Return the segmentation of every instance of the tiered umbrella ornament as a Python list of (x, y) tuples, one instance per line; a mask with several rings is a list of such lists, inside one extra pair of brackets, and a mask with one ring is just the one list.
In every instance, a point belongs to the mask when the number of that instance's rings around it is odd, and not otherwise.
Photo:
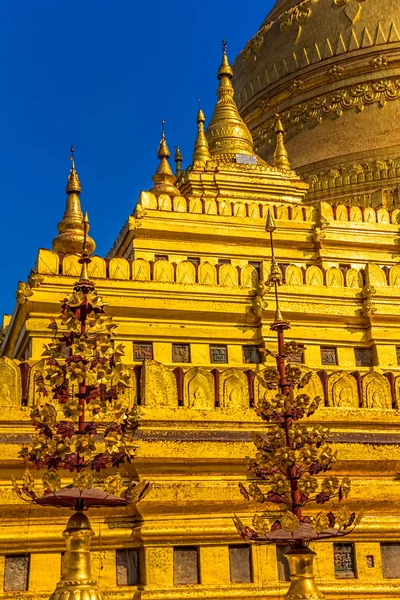
[[(242, 538), (250, 543), (263, 544), (272, 542), (288, 544), (293, 548), (287, 555), (292, 572), (299, 580), (296, 571), (299, 565), (292, 562), (300, 556), (310, 562), (306, 579), (312, 579), (312, 561), (315, 555), (308, 548), (309, 542), (344, 536), (351, 532), (361, 519), (362, 513), (351, 512), (346, 505), (340, 505), (337, 511), (323, 508), (335, 498), (340, 502), (347, 497), (350, 491), (350, 481), (348, 477), (341, 478), (328, 474), (336, 460), (337, 455), (328, 442), (330, 430), (322, 425), (302, 421), (314, 414), (321, 402), (320, 396), (312, 398), (302, 390), (309, 383), (312, 373), (291, 360), (299, 357), (301, 350), (295, 342), (285, 342), (284, 333), (291, 326), (283, 317), (279, 307), (278, 287), (282, 281), (281, 271), (275, 260), (272, 234), (276, 227), (269, 211), (266, 228), (271, 238), (272, 264), (267, 286), (274, 288), (276, 300), (276, 314), (271, 329), (278, 334), (278, 352), (274, 355), (277, 367), (267, 367), (256, 376), (266, 391), (256, 408), (257, 413), (268, 425), (263, 435), (255, 434), (253, 439), (257, 449), (255, 458), (249, 459), (249, 486), (240, 484), (240, 489), (244, 497), (259, 504), (276, 505), (279, 509), (279, 517), (271, 524), (270, 513), (255, 514), (251, 527), (244, 524), (239, 518), (235, 516), (235, 524)], [(323, 597), (313, 584), (309, 590), (296, 590), (306, 595), (296, 596), (292, 586), (287, 598), (311, 598), (313, 593), (319, 598)], [(308, 515), (304, 510), (312, 505), (322, 508), (314, 516)]]
[[(121, 362), (125, 349), (114, 337), (115, 324), (105, 312), (105, 305), (88, 276), (88, 266), (91, 261), (84, 243), (81, 259), (81, 275), (70, 296), (62, 301), (60, 319), (53, 320), (50, 325), (54, 332), (53, 342), (45, 346), (43, 358), (36, 366), (38, 373), (35, 382), (39, 392), (39, 400), (31, 415), (36, 432), (30, 443), (22, 446), (20, 455), (27, 467), (20, 484), (14, 478), (14, 488), (20, 498), (40, 505), (67, 506), (80, 512), (92, 506), (103, 507), (121, 506), (138, 502), (150, 490), (149, 482), (130, 482), (126, 485), (117, 469), (125, 463), (130, 463), (136, 454), (137, 446), (135, 439), (139, 416), (137, 406), (128, 407), (124, 401), (132, 380), (131, 370)], [(76, 535), (89, 544), (92, 533), (87, 518), (82, 515), (71, 517), (72, 525), (65, 533), (68, 547), (68, 535)], [(42, 480), (42, 490), (38, 489), (31, 471), (32, 467), (45, 470)], [(73, 484), (63, 485), (62, 479), (69, 473)], [(84, 221), (85, 241), (87, 237), (88, 220), (85, 214)], [(102, 597), (100, 592), (94, 592), (93, 598)], [(68, 570), (63, 576), (63, 580), (69, 576)], [(90, 580), (86, 573), (82, 580)], [(75, 600), (80, 596), (70, 596)]]

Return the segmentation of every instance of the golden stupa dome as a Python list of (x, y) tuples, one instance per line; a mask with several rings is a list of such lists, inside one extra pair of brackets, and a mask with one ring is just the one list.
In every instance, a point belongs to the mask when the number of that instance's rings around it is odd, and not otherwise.
[(399, 0), (278, 0), (259, 30), (236, 59), (233, 68), (235, 93), (240, 112), (253, 136), (256, 152), (270, 163), (274, 151), (275, 129), (274, 114), (279, 113), (286, 132), (285, 140), (291, 163), (298, 172), (310, 180), (311, 174), (332, 171), (342, 178), (345, 169), (361, 169), (365, 178), (366, 164), (374, 161), (395, 172), (400, 154), (400, 128), (396, 126), (400, 117), (400, 15)]

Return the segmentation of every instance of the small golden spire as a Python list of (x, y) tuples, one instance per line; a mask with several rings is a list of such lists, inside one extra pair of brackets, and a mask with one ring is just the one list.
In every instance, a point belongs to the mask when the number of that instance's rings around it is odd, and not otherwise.
[(276, 121), (275, 129), (276, 137), (276, 146), (273, 159), (273, 166), (279, 169), (286, 170), (290, 170), (291, 168), (289, 160), (288, 155), (284, 142), (284, 135), (285, 131), (281, 120), (279, 115), (277, 114), (275, 115)]
[(218, 71), (217, 76), (220, 82), (219, 87), (217, 92), (218, 100), (212, 117), (207, 128), (206, 135), (208, 142), (210, 152), (212, 157), (220, 155), (232, 155), (241, 154), (254, 155), (254, 146), (252, 137), (250, 132), (240, 115), (234, 99), (234, 92), (231, 80), (233, 75), (232, 69), (229, 63), (227, 55), (227, 46), (225, 40), (223, 40), (223, 52), (222, 61)]
[(160, 161), (158, 168), (152, 179), (155, 184), (149, 191), (158, 197), (161, 194), (167, 194), (173, 197), (180, 195), (179, 190), (175, 187), (176, 177), (172, 172), (171, 168), (168, 161), (170, 157), (170, 152), (165, 137), (165, 122), (163, 118), (162, 123), (162, 134), (160, 143), (157, 154)]
[(179, 178), (182, 172), (182, 162), (183, 160), (181, 151), (179, 145), (175, 145), (175, 152), (174, 159), (176, 166), (175, 175), (177, 180)]
[(60, 600), (68, 598), (74, 598), (78, 599), (89, 598), (92, 600), (103, 600), (104, 596), (98, 588), (97, 581), (93, 580), (91, 574), (91, 563), (90, 542), (94, 534), (88, 519), (83, 513), (78, 512), (72, 515), (69, 520), (63, 535), (66, 540), (66, 551), (64, 554), (64, 569), (60, 580), (50, 599), (51, 600)]
[[(84, 229), (83, 220), (79, 196), (81, 192), (81, 187), (78, 175), (75, 168), (74, 153), (74, 147), (71, 145), (71, 156), (67, 158), (71, 161), (71, 168), (66, 188), (67, 195), (66, 208), (63, 218), (57, 226), (59, 234), (54, 239), (52, 245), (54, 251), (58, 253), (70, 254), (75, 253), (80, 253), (84, 239)], [(95, 248), (95, 243), (92, 238), (87, 237), (86, 244), (88, 253), (91, 254)]]
[(194, 147), (193, 162), (197, 161), (204, 162), (211, 160), (211, 157), (207, 140), (204, 130), (205, 117), (203, 112), (200, 106), (200, 98), (199, 101), (199, 110), (197, 115), (197, 119), (198, 131)]

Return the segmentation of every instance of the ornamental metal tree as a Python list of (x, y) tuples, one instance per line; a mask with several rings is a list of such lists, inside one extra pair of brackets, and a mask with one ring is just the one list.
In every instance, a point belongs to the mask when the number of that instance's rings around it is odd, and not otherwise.
[(291, 327), (283, 318), (279, 308), (278, 287), (281, 283), (281, 273), (275, 259), (272, 234), (275, 228), (271, 212), (269, 212), (266, 229), (270, 234), (272, 261), (267, 286), (274, 287), (276, 302), (276, 314), (271, 329), (277, 333), (279, 351), (274, 355), (277, 367), (267, 367), (256, 376), (267, 392), (256, 408), (257, 413), (269, 425), (264, 435), (253, 435), (257, 451), (255, 459), (249, 459), (249, 487), (240, 484), (240, 489), (245, 498), (261, 504), (274, 504), (280, 507), (280, 515), (271, 526), (267, 515), (254, 515), (252, 528), (245, 525), (235, 516), (235, 523), (239, 533), (246, 542), (261, 544), (275, 542), (285, 542), (292, 547), (286, 555), (291, 571), (291, 585), (285, 600), (305, 599), (316, 600), (324, 598), (315, 585), (313, 573), (313, 561), (316, 554), (308, 548), (309, 542), (343, 536), (351, 532), (361, 519), (362, 513), (357, 515), (344, 505), (337, 510), (322, 510), (315, 516), (305, 514), (304, 509), (312, 504), (322, 506), (336, 498), (340, 502), (349, 495), (350, 481), (347, 476), (340, 480), (337, 476), (326, 475), (336, 460), (336, 454), (328, 444), (329, 429), (319, 425), (299, 422), (315, 413), (321, 401), (320, 397), (311, 398), (302, 391), (312, 376), (311, 372), (286, 361), (299, 356), (300, 350), (296, 342), (285, 342), (283, 333)]
[[(134, 458), (137, 448), (134, 436), (138, 426), (138, 407), (125, 408), (120, 396), (131, 384), (131, 372), (121, 361), (124, 351), (123, 345), (116, 342), (114, 336), (115, 325), (105, 311), (105, 305), (88, 276), (88, 265), (91, 261), (84, 242), (82, 256), (79, 261), (82, 266), (80, 279), (74, 286), (72, 295), (62, 301), (60, 320), (52, 320), (50, 327), (54, 330), (54, 341), (45, 346), (44, 357), (36, 366), (39, 372), (36, 382), (41, 399), (30, 415), (36, 432), (30, 443), (23, 445), (19, 455), (27, 466), (20, 485), (13, 479), (15, 491), (21, 499), (38, 504), (72, 508), (77, 511), (70, 519), (64, 535), (67, 539), (67, 551), (65, 555), (63, 576), (51, 600), (95, 600), (104, 598), (90, 575), (90, 538), (93, 534), (88, 519), (81, 512), (90, 507), (116, 507), (138, 502), (150, 490), (149, 482), (124, 484), (119, 472), (105, 475), (106, 470), (118, 468)], [(38, 490), (29, 468), (45, 469), (42, 495)], [(63, 486), (61, 472), (70, 471), (73, 483)], [(84, 221), (85, 241), (88, 233), (88, 220), (85, 214)]]

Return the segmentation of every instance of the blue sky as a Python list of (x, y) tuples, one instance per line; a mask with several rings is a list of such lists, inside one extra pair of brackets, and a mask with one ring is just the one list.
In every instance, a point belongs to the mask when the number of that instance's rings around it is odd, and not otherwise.
[(105, 255), (135, 204), (140, 190), (152, 187), (151, 177), (157, 168), (156, 152), (160, 137), (160, 120), (165, 118), (167, 139), (171, 152), (178, 141), (186, 164), (190, 161), (196, 129), (197, 98), (201, 97), (202, 107), (209, 120), (215, 102), (216, 74), (220, 59), (221, 38), (226, 37), (231, 62), (258, 28), (272, 5), (272, 0), (247, 2), (242, 0), (189, 2), (177, 0), (173, 2), (125, 0), (2, 0), (0, 4), (2, 73), (2, 91), (0, 95), (0, 112), (2, 119), (0, 150), (2, 188), (1, 192), (2, 290), (0, 297), (0, 313), (12, 312), (18, 279), (26, 281), (39, 247), (49, 248), (64, 210), (66, 181), (70, 165), (67, 159), (71, 143), (75, 144), (77, 169), (83, 186), (82, 206), (89, 211), (91, 233), (97, 244), (97, 254)]

